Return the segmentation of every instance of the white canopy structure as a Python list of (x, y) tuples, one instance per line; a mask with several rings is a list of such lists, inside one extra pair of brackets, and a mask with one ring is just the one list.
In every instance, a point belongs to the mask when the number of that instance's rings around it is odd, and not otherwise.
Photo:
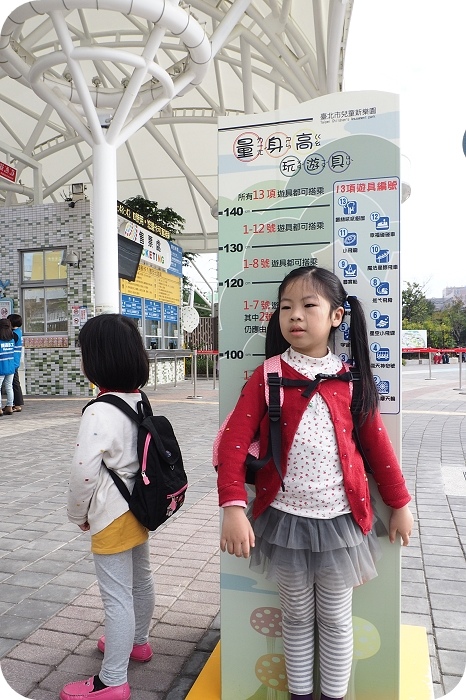
[(187, 221), (181, 242), (185, 249), (196, 252), (216, 251), (217, 245), (216, 203), (217, 199), (217, 118), (222, 115), (263, 112), (295, 104), (341, 90), (346, 40), (353, 0), (190, 0), (33, 0), (10, 13), (0, 34), (0, 161), (16, 170), (16, 178), (0, 177), (0, 207), (58, 201), (69, 196), (71, 183), (83, 183), (93, 204), (102, 195), (92, 187), (96, 175), (95, 144), (110, 142), (116, 149), (117, 199), (122, 200), (138, 195), (157, 201), (162, 208), (170, 206)]

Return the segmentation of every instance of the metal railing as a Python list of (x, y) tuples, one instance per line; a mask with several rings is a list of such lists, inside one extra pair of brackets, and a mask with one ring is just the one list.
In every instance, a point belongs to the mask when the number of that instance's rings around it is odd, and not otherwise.
[(216, 389), (217, 375), (217, 367), (218, 351), (214, 350), (189, 350), (185, 349), (169, 350), (158, 349), (156, 350), (147, 350), (150, 363), (154, 363), (154, 376), (153, 389), (157, 391), (157, 364), (158, 360), (172, 360), (174, 365), (174, 386), (177, 386), (177, 361), (180, 359), (192, 358), (191, 371), (191, 380), (193, 384), (193, 396), (187, 398), (201, 398), (197, 396), (197, 359), (199, 355), (206, 355), (206, 373), (207, 381), (209, 378), (209, 358), (212, 358), (212, 370), (213, 388)]
[(466, 359), (466, 348), (462, 347), (450, 348), (443, 348), (441, 349), (428, 347), (430, 348), (402, 348), (402, 354), (419, 354), (419, 362), (421, 362), (421, 354), (428, 354), (428, 363), (429, 375), (428, 380), (436, 379), (432, 375), (432, 358), (439, 353), (442, 355), (448, 354), (449, 355), (453, 353), (458, 356), (459, 374), (459, 387), (456, 389), (462, 393), (462, 366)]

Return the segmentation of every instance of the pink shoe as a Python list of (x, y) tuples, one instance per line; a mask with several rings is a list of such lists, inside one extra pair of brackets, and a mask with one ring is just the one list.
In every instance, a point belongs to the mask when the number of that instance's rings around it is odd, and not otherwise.
[(128, 682), (118, 686), (110, 686), (98, 691), (93, 691), (94, 685), (94, 676), (85, 681), (78, 681), (65, 685), (59, 696), (60, 700), (130, 700), (131, 696), (130, 688)]
[[(153, 653), (149, 643), (145, 643), (140, 645), (134, 645), (132, 650), (130, 654), (130, 659), (134, 661), (142, 663), (150, 661), (153, 655)], [(103, 636), (98, 640), (97, 645), (98, 648), (103, 654), (105, 649), (105, 636)]]

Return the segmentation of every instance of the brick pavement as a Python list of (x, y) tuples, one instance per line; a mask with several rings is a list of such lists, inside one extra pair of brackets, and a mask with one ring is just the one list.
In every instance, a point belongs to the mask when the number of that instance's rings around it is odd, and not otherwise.
[[(23, 696), (40, 700), (56, 700), (59, 689), (68, 681), (97, 673), (101, 661), (94, 644), (102, 632), (103, 613), (89, 552), (89, 536), (66, 521), (65, 498), (69, 466), (83, 399), (30, 398), (23, 413), (0, 419), (2, 478), (0, 484), (0, 653), (3, 674), (12, 687)], [(434, 371), (435, 381), (426, 381), (427, 368), (414, 366), (404, 369), (403, 467), (412, 492), (416, 523), (412, 545), (403, 551), (402, 622), (427, 627), (435, 694), (438, 698), (456, 686), (466, 664), (466, 563), (464, 553), (466, 534), (466, 490), (463, 431), (466, 414), (466, 396), (453, 389), (459, 385), (454, 366), (438, 366)], [(211, 382), (199, 381), (196, 393), (203, 397), (192, 400), (192, 384), (187, 381), (175, 387), (161, 387), (149, 393), (156, 412), (165, 413), (174, 423), (185, 457), (190, 484), (186, 506), (150, 540), (157, 595), (151, 638), (155, 653), (151, 663), (142, 667), (130, 662), (129, 674), (133, 700), (183, 700), (218, 639), (219, 583), (218, 524), (214, 475), (210, 463), (211, 446), (218, 418), (218, 391)], [(5, 464), (15, 464), (14, 470), (6, 470)]]
[(414, 496), (412, 507), (417, 519), (413, 540), (408, 548), (403, 549), (402, 570), (402, 622), (427, 628), (435, 697), (439, 697), (455, 688), (466, 667), (466, 462), (466, 395), (457, 390), (459, 386), (458, 365), (439, 366), (431, 371), (434, 379), (430, 380), (426, 366), (412, 365), (403, 371), (403, 469), (410, 489)]
[[(99, 669), (101, 656), (94, 646), (102, 631), (103, 612), (94, 573), (89, 537), (66, 519), (66, 494), (69, 466), (84, 399), (28, 398), (24, 411), (1, 420), (0, 431), (3, 472), (0, 482), (0, 505), (2, 513), (0, 528), (0, 653), (3, 674), (13, 689), (26, 697), (41, 700), (56, 700), (60, 688), (75, 677), (92, 675)], [(188, 380), (176, 386), (148, 392), (155, 412), (165, 414), (173, 422), (181, 445), (190, 484), (185, 506), (180, 513), (151, 537), (151, 558), (155, 577), (157, 598), (151, 634), (155, 655), (150, 664), (142, 667), (131, 662), (129, 674), (133, 700), (167, 700), (174, 694), (184, 698), (218, 639), (219, 582), (218, 515), (214, 473), (211, 466), (211, 446), (218, 421), (218, 390), (212, 388), (212, 382), (198, 383), (196, 394), (204, 398), (192, 400), (193, 386)], [(14, 469), (5, 470), (5, 464), (14, 464)]]

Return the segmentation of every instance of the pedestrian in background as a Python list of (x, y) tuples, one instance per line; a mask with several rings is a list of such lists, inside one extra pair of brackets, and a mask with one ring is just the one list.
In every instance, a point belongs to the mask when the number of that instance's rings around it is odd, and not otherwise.
[(8, 318), (0, 319), (0, 397), (3, 384), (5, 386), (6, 396), (6, 405), (2, 410), (2, 404), (0, 400), (0, 416), (5, 415), (13, 415), (13, 409), (14, 398), (13, 389), (13, 380), (15, 369), (14, 351), (15, 343), (11, 323)]
[(23, 349), (22, 318), (20, 314), (11, 314), (7, 317), (12, 326), (13, 334), (15, 341), (14, 356), (15, 364), (15, 370), (13, 380), (13, 387), (14, 399), (13, 412), (20, 412), (24, 404), (23, 394), (19, 377), (19, 369), (21, 362)]

